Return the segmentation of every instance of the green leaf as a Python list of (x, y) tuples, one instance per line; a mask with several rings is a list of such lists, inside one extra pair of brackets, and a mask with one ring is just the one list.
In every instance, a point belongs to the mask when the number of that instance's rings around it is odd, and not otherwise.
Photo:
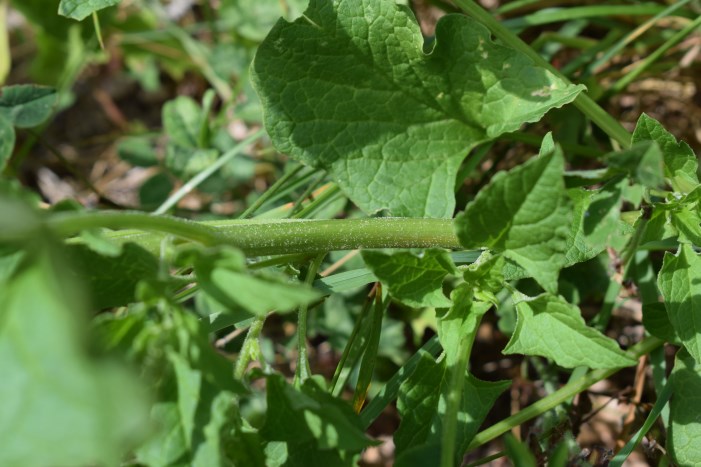
[(701, 363), (682, 348), (677, 354), (674, 367), (670, 379), (673, 393), (670, 405), (670, 421), (668, 447), (676, 464), (682, 466), (691, 466), (701, 464), (701, 445), (698, 441), (701, 437), (701, 419), (700, 415), (701, 399)]
[(512, 434), (508, 433), (504, 437), (505, 448), (507, 456), (513, 463), (514, 467), (535, 467), (538, 465), (534, 456), (529, 449), (527, 445), (517, 440)]
[(636, 182), (648, 188), (660, 188), (664, 182), (664, 160), (662, 152), (658, 144), (654, 141), (643, 140), (635, 143), (631, 148), (608, 155), (606, 159), (610, 168), (616, 169), (627, 173), (630, 178)]
[(444, 294), (442, 290), (443, 281), (447, 275), (458, 273), (447, 251), (436, 249), (429, 249), (418, 253), (403, 251), (388, 254), (377, 251), (363, 251), (362, 255), (367, 266), (387, 288), (392, 297), (412, 307), (449, 307), (452, 303)]
[(675, 191), (687, 193), (693, 190), (699, 183), (697, 174), (698, 162), (693, 151), (686, 142), (677, 142), (676, 138), (663, 127), (659, 122), (643, 113), (638, 121), (632, 137), (632, 143), (634, 144), (640, 141), (654, 141), (661, 149), (664, 157), (665, 175), (670, 181), (671, 185)]
[(188, 448), (192, 449), (192, 439), (195, 426), (195, 415), (200, 397), (200, 389), (202, 382), (202, 375), (200, 371), (191, 368), (187, 360), (177, 353), (173, 351), (168, 351), (168, 357), (174, 369), (177, 383), (178, 401), (177, 400), (180, 421), (182, 425), (185, 443)]
[(556, 291), (558, 271), (564, 265), (568, 234), (572, 220), (571, 203), (565, 189), (563, 178), (564, 160), (561, 153), (557, 152), (537, 157), (510, 171), (498, 173), (455, 220), (456, 231), (461, 244), (467, 248), (483, 247), (499, 252), (525, 269), (548, 291)]
[(574, 219), (567, 244), (566, 265), (571, 265), (589, 260), (605, 250), (611, 243), (611, 238), (620, 232), (620, 214), (623, 189), (627, 182), (623, 180), (609, 183), (599, 190), (588, 190), (580, 188), (569, 190), (569, 194), (574, 203)]
[(142, 167), (150, 167), (158, 165), (158, 158), (151, 138), (147, 137), (134, 136), (125, 138), (120, 141), (117, 148), (117, 153), (121, 159), (135, 166)]
[(701, 260), (690, 245), (682, 244), (676, 256), (669, 253), (665, 254), (662, 267), (658, 276), (658, 285), (664, 299), (669, 319), (674, 329), (688, 351), (697, 361), (701, 362)]
[(548, 110), (571, 102), (584, 87), (566, 84), (546, 70), (536, 66), (523, 54), (494, 43), (487, 29), (476, 21), (461, 15), (447, 15), (438, 22), (434, 49), (427, 55), (419, 26), (411, 13), (391, 0), (370, 0), (350, 3), (312, 0), (304, 15), (293, 22), (278, 21), (259, 48), (253, 66), (252, 79), (263, 103), (265, 126), (279, 150), (306, 164), (326, 169), (352, 201), (368, 213), (386, 209), (396, 216), (452, 217), (455, 202), (453, 191), (457, 170), (468, 152), (478, 144), (519, 128), (523, 123), (538, 121)]
[(359, 417), (346, 402), (331, 395), (313, 378), (307, 379), (299, 389), (287, 384), (282, 376), (273, 374), (267, 378), (267, 418), (260, 432), (266, 440), (284, 441), (293, 446), (315, 441), (319, 450), (337, 449), (346, 451), (357, 452), (375, 443), (365, 436), (363, 427)]
[(139, 201), (142, 209), (147, 210), (155, 209), (163, 203), (169, 196), (173, 189), (173, 184), (169, 175), (160, 171), (154, 175), (143, 183), (143, 184), (139, 189)]
[(441, 344), (446, 354), (446, 364), (450, 370), (457, 363), (461, 351), (470, 350), (471, 345), (466, 347), (463, 342), (471, 343), (475, 336), (483, 315), (490, 309), (491, 303), (476, 301), (473, 296), (473, 291), (469, 284), (461, 284), (451, 292), (452, 307), (445, 311), (436, 313), (437, 321), (437, 330)]
[(61, 0), (58, 11), (59, 15), (81, 21), (93, 13), (102, 9), (116, 5), (122, 0)]
[(57, 267), (59, 263), (40, 247), (32, 251), (33, 261), (26, 261), (7, 282), (0, 284), (0, 364), (3, 374), (0, 386), (0, 437), (2, 444), (0, 451), (0, 465), (109, 465), (118, 463), (127, 450), (143, 438), (147, 415), (144, 396), (132, 376), (110, 362), (93, 360), (83, 345), (86, 315), (73, 284), (66, 281), (65, 271)]
[(185, 148), (197, 148), (202, 117), (202, 110), (196, 101), (186, 96), (180, 96), (164, 104), (162, 112), (162, 117), (164, 128), (172, 143)]
[(16, 85), (0, 88), (0, 118), (4, 118), (10, 121), (15, 127), (22, 128), (31, 128), (39, 125), (48, 119), (51, 115), (57, 100), (57, 95), (55, 89), (47, 87), (32, 85)]
[(697, 211), (687, 206), (683, 206), (670, 212), (671, 225), (675, 227), (679, 234), (678, 242), (685, 243), (689, 243), (701, 246), (701, 217)]
[(181, 422), (177, 403), (173, 402), (161, 402), (154, 405), (151, 412), (151, 418), (156, 427), (156, 431), (154, 435), (136, 451), (136, 459), (143, 464), (155, 467), (165, 467), (173, 464), (186, 454), (187, 450), (187, 446)]
[(228, 26), (239, 35), (248, 39), (258, 42), (262, 41), (281, 16), (288, 18), (296, 18), (302, 13), (307, 3), (306, 0), (286, 0), (283, 4), (278, 0), (223, 0), (220, 13)]
[(243, 424), (239, 414), (235, 394), (226, 391), (217, 393), (211, 404), (209, 423), (204, 427), (204, 440), (198, 447), (191, 465), (198, 467), (221, 466), (229, 465), (254, 466), (271, 465), (270, 458), (266, 459), (263, 449), (263, 442), (256, 432), (243, 431)]
[(0, 173), (3, 172), (13, 153), (16, 138), (14, 129), (11, 122), (6, 118), (0, 115)]
[(682, 345), (670, 321), (665, 304), (661, 303), (655, 303), (643, 304), (642, 312), (643, 314), (643, 324), (646, 330), (652, 335), (668, 342)]
[(586, 366), (590, 368), (616, 368), (634, 365), (638, 362), (621, 350), (615, 341), (605, 336), (595, 329), (587, 326), (577, 307), (568, 303), (560, 297), (549, 294), (543, 294), (533, 298), (527, 298), (517, 302), (516, 306), (518, 318), (516, 328), (503, 353), (508, 354), (540, 355), (554, 360), (557, 364), (567, 368)]
[[(199, 467), (216, 466), (225, 465), (223, 451), (228, 437), (227, 428), (230, 428), (230, 420), (235, 416), (236, 406), (233, 394), (226, 392), (220, 392), (212, 402), (211, 409), (211, 417), (208, 423), (204, 428), (204, 440), (198, 447), (192, 463), (193, 466)], [(265, 459), (260, 459), (263, 463)]]
[[(441, 411), (442, 404), (441, 395), (448, 383), (445, 359), (437, 363), (431, 355), (424, 351), (420, 351), (420, 359), (414, 370), (400, 387), (397, 407), (402, 419), (400, 424), (394, 435), (395, 448), (398, 460), (405, 453), (410, 454), (412, 448), (423, 445), (440, 445), (441, 433), (441, 420), (444, 415)], [(510, 386), (510, 381), (486, 382), (467, 374), (464, 382), (457, 435), (458, 443), (458, 452), (464, 452), (498, 397)]]
[(85, 245), (68, 245), (66, 249), (71, 264), (75, 266), (75, 273), (86, 285), (90, 294), (92, 307), (99, 309), (125, 305), (134, 301), (136, 286), (140, 281), (157, 278), (158, 272), (158, 261), (153, 255), (143, 248), (133, 243), (127, 243), (122, 248), (121, 252), (116, 256), (107, 256), (97, 252)]
[(255, 315), (264, 316), (271, 311), (286, 312), (294, 310), (303, 304), (308, 304), (321, 297), (321, 293), (302, 283), (283, 282), (281, 278), (274, 276), (254, 275), (245, 269), (245, 256), (235, 248), (224, 247), (219, 249), (203, 250), (185, 250), (177, 262), (181, 265), (193, 264), (199, 285), (203, 291), (220, 303), (233, 309), (243, 309)]

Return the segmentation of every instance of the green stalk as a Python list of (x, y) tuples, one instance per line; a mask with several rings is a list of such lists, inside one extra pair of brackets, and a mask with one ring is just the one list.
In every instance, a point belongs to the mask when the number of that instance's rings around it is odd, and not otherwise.
[(441, 447), (441, 467), (454, 467), (455, 463), (455, 450), (457, 430), (457, 425), (467, 368), (469, 363), (470, 356), (477, 329), (479, 326), (479, 320), (474, 328), (476, 332), (471, 332), (461, 340), (455, 364), (450, 370), (451, 372), (449, 384), (449, 390), (447, 395), (445, 415), (443, 421)]
[(99, 18), (96, 11), (92, 11), (92, 18), (95, 31), (98, 42), (101, 49), (102, 50), (106, 49), (105, 48), (103, 39), (101, 29)]
[(251, 256), (298, 253), (317, 253), (338, 250), (348, 250), (360, 248), (436, 248), (461, 249), (453, 228), (453, 221), (448, 219), (369, 218), (367, 219), (317, 220), (295, 219), (291, 220), (247, 221), (218, 221), (204, 224), (216, 228), (224, 243), (236, 246)]
[[(467, 14), (484, 24), (492, 33), (496, 37), (506, 45), (527, 55), (538, 65), (548, 70), (570, 85), (570, 80), (562, 74), (515, 34), (508, 29), (472, 0), (455, 0), (456, 4)], [(631, 135), (617, 120), (612, 117), (585, 93), (580, 93), (574, 101), (574, 105), (587, 116), (607, 134), (624, 148), (631, 147)]]
[[(105, 228), (110, 229), (133, 229), (128, 231), (108, 233), (108, 237), (121, 241), (132, 241), (148, 247), (160, 241), (160, 236), (143, 232), (147, 231), (171, 235), (209, 245), (230, 245), (240, 249), (250, 256), (304, 253), (315, 253), (362, 248), (433, 248), (462, 249), (455, 234), (452, 219), (400, 218), (379, 218), (328, 220), (287, 219), (281, 220), (235, 220), (196, 222), (169, 216), (155, 216), (139, 212), (111, 211), (95, 212), (71, 212), (53, 214), (46, 221), (47, 226), (60, 237), (70, 237), (84, 230)], [(32, 232), (14, 231), (0, 232), (0, 241), (22, 241)]]
[[(477, 434), (469, 445), (468, 450), (474, 449), (492, 440), (518, 426), (548, 411), (565, 402), (577, 394), (585, 390), (594, 384), (618, 372), (621, 368), (601, 369), (591, 371), (579, 379), (569, 382), (557, 391), (523, 409), (516, 414), (505, 419)], [(662, 340), (651, 336), (638, 343), (628, 351), (638, 358), (650, 352), (663, 344)]]
[[(217, 228), (208, 225), (170, 216), (154, 216), (146, 213), (125, 211), (100, 211), (98, 212), (74, 212), (56, 213), (47, 219), (46, 224), (54, 233), (61, 237), (70, 237), (84, 230), (99, 228), (116, 229), (136, 229), (174, 235), (181, 238), (202, 243), (206, 245), (213, 245), (223, 243), (225, 239)], [(134, 238), (153, 241), (155, 238), (137, 233)], [(117, 234), (116, 238), (125, 236)], [(0, 240), (5, 240), (0, 234)]]

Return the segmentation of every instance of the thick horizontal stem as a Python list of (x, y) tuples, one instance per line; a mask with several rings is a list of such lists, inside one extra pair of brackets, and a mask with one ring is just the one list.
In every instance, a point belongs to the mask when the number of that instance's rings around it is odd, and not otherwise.
[(118, 229), (133, 229), (114, 233), (110, 237), (122, 241), (131, 241), (147, 246), (157, 244), (164, 233), (209, 245), (233, 245), (251, 256), (302, 253), (312, 253), (360, 248), (428, 248), (433, 247), (453, 249), (461, 248), (454, 231), (452, 219), (394, 218), (381, 218), (334, 220), (235, 220), (195, 222), (167, 216), (159, 216), (130, 212), (102, 212), (93, 213), (69, 213), (53, 215), (48, 221), (50, 228), (62, 237), (68, 237), (86, 229), (99, 228)]
[(428, 248), (433, 247), (453, 249), (461, 248), (454, 231), (452, 219), (378, 218), (368, 219), (322, 220), (232, 221), (212, 223), (225, 243), (236, 246), (251, 255), (265, 255), (285, 253), (310, 253), (361, 248)]

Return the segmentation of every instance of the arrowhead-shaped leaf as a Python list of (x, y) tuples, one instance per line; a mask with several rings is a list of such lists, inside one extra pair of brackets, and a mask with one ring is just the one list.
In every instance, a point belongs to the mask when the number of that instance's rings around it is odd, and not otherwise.
[(572, 368), (579, 366), (586, 366), (592, 368), (616, 368), (634, 365), (637, 361), (623, 352), (615, 341), (605, 336), (595, 329), (587, 326), (577, 307), (568, 303), (560, 297), (548, 294), (543, 294), (537, 297), (520, 301), (516, 305), (518, 318), (516, 328), (509, 343), (504, 350), (504, 354), (513, 354), (538, 355), (550, 358), (563, 367)]
[(669, 179), (674, 190), (687, 193), (694, 189), (699, 183), (697, 174), (698, 162), (693, 151), (686, 142), (677, 142), (676, 138), (665, 129), (659, 122), (643, 113), (638, 121), (632, 137), (632, 144), (641, 141), (655, 141), (662, 151), (665, 168), (665, 176)]
[(461, 244), (467, 248), (487, 248), (500, 252), (523, 268), (531, 275), (548, 291), (556, 291), (558, 271), (564, 265), (568, 234), (572, 220), (571, 203), (565, 189), (563, 178), (564, 160), (560, 152), (556, 151), (533, 159), (511, 171), (498, 173), (455, 220), (456, 231)]
[(453, 189), (457, 170), (469, 150), (481, 142), (518, 129), (522, 123), (537, 121), (549, 110), (572, 101), (583, 88), (566, 84), (546, 70), (535, 66), (525, 55), (492, 42), (488, 30), (476, 21), (460, 15), (447, 15), (437, 24), (435, 47), (427, 55), (419, 26), (411, 13), (391, 0), (366, 0), (362, 2), (312, 0), (304, 15), (292, 23), (282, 20), (276, 24), (258, 50), (253, 67), (252, 79), (263, 103), (266, 127), (278, 149), (309, 165), (325, 168), (354, 202), (365, 211), (372, 212), (385, 209), (398, 216), (452, 217), (454, 207)]
[(701, 360), (701, 260), (690, 245), (682, 244), (679, 252), (676, 256), (666, 253), (664, 258), (663, 265), (658, 276), (658, 286), (664, 298), (669, 319), (674, 329), (688, 351), (699, 363)]

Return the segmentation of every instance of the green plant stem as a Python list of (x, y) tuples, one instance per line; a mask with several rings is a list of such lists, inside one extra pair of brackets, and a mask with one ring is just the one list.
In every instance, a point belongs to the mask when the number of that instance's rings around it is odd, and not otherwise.
[[(311, 370), (309, 364), (307, 342), (308, 309), (308, 303), (299, 307), (297, 327), (297, 339), (298, 349), (297, 362), (294, 381), (298, 386), (311, 376)], [(309, 265), (305, 278), (304, 283), (310, 286), (312, 285), (326, 253), (321, 253)]]
[[(577, 394), (585, 390), (594, 384), (618, 372), (621, 368), (593, 370), (577, 380), (569, 382), (557, 391), (534, 403), (512, 416), (505, 419), (477, 434), (470, 444), (468, 450), (474, 449), (492, 440), (514, 428), (552, 409)], [(662, 340), (652, 336), (646, 338), (631, 348), (629, 352), (637, 358), (650, 352), (663, 344)]]
[(640, 63), (635, 69), (625, 75), (612, 86), (607, 94), (615, 94), (622, 91), (652, 65), (656, 61), (671, 48), (682, 40), (696, 29), (701, 26), (701, 15), (671, 37), (662, 45), (644, 59)]
[[(450, 368), (451, 374), (450, 373), (449, 390), (447, 396), (445, 414), (443, 421), (441, 447), (441, 467), (454, 467), (455, 463), (455, 451), (458, 419), (465, 379), (465, 377), (476, 332), (470, 332), (465, 338), (461, 339), (457, 359), (454, 366)], [(479, 327), (479, 319), (474, 329)]]
[(92, 18), (95, 31), (98, 42), (101, 49), (104, 50), (105, 48), (103, 39), (101, 29), (99, 18), (96, 11), (92, 11)]
[[(170, 216), (154, 216), (146, 213), (125, 211), (101, 211), (97, 212), (73, 212), (57, 213), (48, 218), (46, 223), (51, 230), (60, 237), (70, 237), (82, 231), (96, 228), (119, 229), (135, 229), (156, 232), (173, 235), (189, 240), (211, 245), (225, 243), (226, 239), (218, 229), (208, 225)], [(160, 241), (159, 238), (132, 231), (130, 236), (119, 233), (113, 237), (122, 238), (147, 241)], [(22, 238), (5, 239), (0, 232), (0, 240), (21, 240)]]
[(261, 129), (243, 140), (221, 156), (212, 164), (200, 172), (187, 182), (173, 194), (160, 206), (154, 212), (154, 214), (163, 214), (178, 203), (185, 196), (238, 155), (248, 146), (265, 134), (265, 131)]
[(264, 316), (255, 318), (248, 331), (243, 344), (234, 369), (234, 378), (238, 380), (242, 380), (244, 376), (252, 357), (253, 353), (252, 351), (256, 346), (264, 325), (266, 317)]
[[(89, 212), (55, 213), (47, 219), (47, 224), (53, 232), (62, 237), (70, 237), (84, 230), (96, 228), (119, 229), (139, 229), (112, 233), (107, 236), (116, 240), (136, 242), (148, 249), (160, 241), (161, 236), (142, 232), (147, 231), (173, 235), (208, 245), (225, 244), (239, 248), (250, 256), (256, 256), (303, 253), (315, 253), (362, 248), (433, 248), (462, 249), (455, 234), (452, 219), (400, 218), (382, 218), (327, 220), (286, 219), (282, 220), (233, 220), (202, 222), (195, 222), (168, 216), (157, 216), (136, 212), (101, 211)], [(0, 241), (23, 241), (30, 232), (0, 232)]]
[(435, 248), (462, 249), (453, 230), (452, 220), (446, 219), (372, 218), (368, 219), (316, 220), (296, 219), (292, 220), (256, 221), (227, 221), (223, 223), (213, 223), (208, 225), (216, 228), (223, 242), (237, 247), (250, 255), (266, 255), (300, 253), (316, 253), (337, 250), (348, 250), (360, 248)]
[[(467, 14), (484, 24), (492, 33), (506, 45), (527, 55), (538, 65), (545, 68), (567, 83), (571, 84), (570, 80), (545, 60), (534, 50), (514, 33), (508, 29), (472, 0), (455, 0), (456, 4)], [(612, 117), (593, 100), (584, 93), (580, 93), (574, 101), (574, 105), (595, 123), (607, 134), (624, 148), (631, 147), (631, 135), (617, 120)]]

